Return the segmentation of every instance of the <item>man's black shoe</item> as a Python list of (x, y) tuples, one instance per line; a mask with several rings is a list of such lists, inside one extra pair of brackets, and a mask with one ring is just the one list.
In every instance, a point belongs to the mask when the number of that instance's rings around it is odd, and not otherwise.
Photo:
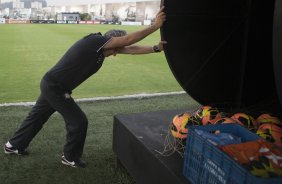
[(74, 161), (70, 161), (66, 159), (64, 155), (62, 157), (62, 164), (64, 164), (75, 168), (78, 167), (82, 167), (82, 168), (86, 167), (87, 163), (86, 165), (86, 162), (80, 159), (78, 159)]
[(4, 150), (5, 154), (14, 154), (22, 156), (23, 155), (28, 155), (29, 153), (27, 151), (23, 150), (19, 150), (12, 147), (8, 148), (5, 144), (4, 146)]

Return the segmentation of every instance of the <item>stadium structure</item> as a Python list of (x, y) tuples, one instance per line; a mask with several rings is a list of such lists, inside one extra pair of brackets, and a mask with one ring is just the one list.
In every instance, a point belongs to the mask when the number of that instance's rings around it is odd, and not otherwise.
[(62, 14), (75, 13), (86, 13), (90, 15), (93, 21), (120, 22), (120, 21), (137, 22), (152, 21), (160, 6), (160, 0), (122, 0), (118, 1), (118, 3), (114, 0), (102, 0), (88, 1), (92, 3), (86, 4), (71, 3), (67, 4), (58, 6), (48, 6), (47, 1), (45, 0), (0, 0), (0, 17), (8, 19), (43, 20), (57, 20), (58, 14), (62, 17)]

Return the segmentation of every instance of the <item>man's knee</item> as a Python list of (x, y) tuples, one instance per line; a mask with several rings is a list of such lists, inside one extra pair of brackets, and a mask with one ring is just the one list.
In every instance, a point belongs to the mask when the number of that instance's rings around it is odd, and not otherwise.
[(81, 119), (81, 123), (80, 121), (81, 125), (81, 127), (85, 128), (84, 129), (88, 127), (88, 119), (84, 113), (83, 114), (83, 115)]
[(79, 117), (76, 117), (76, 121), (73, 123), (76, 125), (74, 125), (78, 131), (82, 131), (87, 129), (88, 125), (88, 120), (85, 114), (83, 113), (81, 113)]

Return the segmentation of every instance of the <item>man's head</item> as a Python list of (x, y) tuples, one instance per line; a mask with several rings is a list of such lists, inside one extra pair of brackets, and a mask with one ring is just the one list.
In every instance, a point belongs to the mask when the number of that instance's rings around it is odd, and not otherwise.
[(104, 35), (104, 37), (108, 38), (117, 37), (125, 36), (127, 34), (125, 30), (121, 30), (114, 29), (107, 31)]
[[(105, 38), (109, 39), (113, 37), (119, 37), (127, 35), (126, 31), (124, 30), (120, 30), (115, 29), (107, 31), (104, 35)], [(103, 52), (104, 56), (107, 57), (113, 55), (114, 57), (117, 53), (117, 52), (116, 48), (113, 48), (109, 49), (104, 49)]]

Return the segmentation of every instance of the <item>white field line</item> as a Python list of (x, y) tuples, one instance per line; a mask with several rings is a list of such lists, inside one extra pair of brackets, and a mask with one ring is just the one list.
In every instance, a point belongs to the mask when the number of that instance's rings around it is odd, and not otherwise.
[[(149, 97), (164, 96), (172, 95), (183, 94), (187, 93), (184, 91), (179, 91), (177, 92), (156, 93), (152, 93), (148, 94), (149, 93), (143, 93), (130, 95), (116, 96), (108, 97), (104, 97), (86, 98), (77, 99), (74, 101), (78, 102), (82, 102), (99, 101), (108, 100), (125, 99), (143, 98)], [(35, 105), (35, 102), (19, 102), (17, 103), (0, 103), (0, 107), (18, 106), (31, 106)]]

